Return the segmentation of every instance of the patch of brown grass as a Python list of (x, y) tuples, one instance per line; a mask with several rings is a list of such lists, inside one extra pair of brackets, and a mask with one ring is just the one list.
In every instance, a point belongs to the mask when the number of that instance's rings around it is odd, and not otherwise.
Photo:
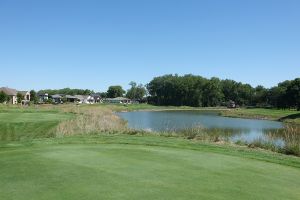
[(121, 132), (126, 130), (126, 122), (115, 115), (110, 109), (93, 107), (67, 106), (65, 107), (61, 107), (61, 111), (66, 112), (72, 113), (76, 114), (76, 117), (70, 120), (64, 121), (59, 124), (56, 129), (56, 136), (60, 137), (69, 135), (84, 134), (94, 134), (106, 132), (110, 133), (113, 132)]

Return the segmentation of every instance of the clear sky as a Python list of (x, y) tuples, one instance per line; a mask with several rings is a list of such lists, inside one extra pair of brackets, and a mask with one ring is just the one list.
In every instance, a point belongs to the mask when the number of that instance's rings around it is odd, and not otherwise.
[(280, 81), (300, 77), (300, 0), (194, 0), (184, 0), (180, 1), (172, 0), (81, 0), (42, 0), (30, 1), (0, 0), (0, 86), (7, 86), (22, 90), (29, 89), (62, 88), (66, 87), (77, 88), (88, 88), (97, 91), (105, 91), (109, 85), (121, 85), (127, 89), (129, 81), (134, 81), (145, 84), (149, 82), (153, 77), (173, 73), (181, 75), (191, 73), (209, 78), (215, 76), (223, 79), (228, 78), (250, 84), (254, 86), (260, 84), (268, 87), (276, 85)]

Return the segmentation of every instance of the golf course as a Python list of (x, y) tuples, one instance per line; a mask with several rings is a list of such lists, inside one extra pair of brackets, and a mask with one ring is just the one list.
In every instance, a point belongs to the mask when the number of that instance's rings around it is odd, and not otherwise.
[(300, 7), (300, 0), (251, 0), (247, 1), (231, 0), (222, 1), (194, 0), (117, 0), (113, 1), (97, 0), (88, 1), (52, 0), (0, 0), (0, 183), (0, 200), (300, 200)]
[[(39, 107), (1, 107), (0, 112), (0, 178), (0, 199), (12, 200), (29, 199), (171, 199), (300, 199), (300, 161), (299, 157), (281, 154), (261, 149), (253, 148), (231, 144), (215, 143), (206, 141), (190, 140), (181, 137), (161, 136), (146, 133), (140, 134), (136, 131), (128, 131), (121, 129), (123, 122), (114, 116), (111, 106), (84, 106), (80, 108), (73, 106), (61, 106)], [(77, 133), (78, 127), (86, 117), (84, 122), (87, 133)], [(100, 132), (92, 131), (99, 126), (106, 127)], [(65, 131), (74, 132), (70, 135), (61, 134)], [(76, 127), (74, 131), (71, 127)]]

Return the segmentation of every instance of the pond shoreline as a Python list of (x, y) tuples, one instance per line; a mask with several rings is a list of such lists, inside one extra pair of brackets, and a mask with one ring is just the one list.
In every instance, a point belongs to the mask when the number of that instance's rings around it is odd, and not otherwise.
[(172, 137), (183, 137), (187, 139), (191, 139), (215, 142), (236, 144), (242, 146), (247, 146), (251, 148), (259, 148), (268, 149), (277, 152), (288, 154), (293, 154), (299, 156), (297, 145), (299, 141), (298, 133), (299, 127), (289, 126), (278, 120), (273, 120), (252, 118), (228, 117), (222, 115), (216, 110), (211, 110), (179, 109), (162, 109), (154, 111), (155, 110), (140, 110), (120, 112), (116, 113), (119, 117), (127, 122), (127, 126), (134, 133), (139, 134), (151, 134)]
[(155, 112), (174, 111), (191, 111), (210, 112), (214, 112), (218, 114), (219, 116), (231, 118), (251, 119), (260, 120), (276, 121), (286, 123), (293, 123), (291, 122), (286, 122), (279, 119), (275, 119), (270, 117), (264, 117), (255, 115), (251, 116), (239, 115), (232, 115), (224, 113), (222, 112), (224, 111), (228, 111), (232, 109), (191, 109), (173, 108), (167, 109), (169, 108), (164, 108), (162, 109), (143, 109), (131, 110), (127, 110), (115, 111), (115, 113), (119, 113), (138, 112)]
[[(215, 107), (203, 108), (179, 108), (181, 107), (175, 108), (164, 108), (166, 107), (158, 108), (134, 109), (129, 109), (125, 107), (126, 108), (116, 111), (119, 112), (139, 112), (139, 111), (143, 112), (154, 111), (152, 112), (169, 111), (200, 111), (215, 112), (219, 115), (224, 117), (235, 118), (250, 119), (263, 120), (276, 121), (281, 122), (285, 124), (296, 125), (300, 125), (300, 118), (293, 119), (289, 119), (289, 115), (285, 115), (284, 113), (277, 115), (279, 116), (274, 116), (273, 117), (272, 112), (279, 112), (282, 110), (262, 109), (258, 109), (257, 113), (247, 113), (248, 110), (254, 110), (256, 109), (252, 109), (242, 108), (232, 109), (224, 107), (219, 107), (213, 108)], [(261, 114), (260, 115), (260, 110), (266, 110), (271, 113), (269, 115)], [(300, 112), (298, 112), (299, 114), (300, 116)]]

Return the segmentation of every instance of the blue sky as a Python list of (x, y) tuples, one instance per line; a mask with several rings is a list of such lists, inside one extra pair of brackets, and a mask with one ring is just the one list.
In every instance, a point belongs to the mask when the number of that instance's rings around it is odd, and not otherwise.
[(134, 81), (145, 84), (149, 82), (153, 77), (173, 73), (181, 75), (191, 73), (209, 78), (213, 76), (232, 79), (255, 86), (259, 84), (269, 87), (276, 85), (280, 81), (300, 77), (300, 0), (218, 0), (196, 1), (186, 0), (179, 1), (173, 0), (111, 0), (107, 1), (93, 0), (58, 0), (30, 1), (0, 0), (0, 86), (7, 86), (19, 89), (71, 88), (87, 88), (99, 91), (105, 91), (109, 85), (121, 85), (127, 89), (129, 81)]

